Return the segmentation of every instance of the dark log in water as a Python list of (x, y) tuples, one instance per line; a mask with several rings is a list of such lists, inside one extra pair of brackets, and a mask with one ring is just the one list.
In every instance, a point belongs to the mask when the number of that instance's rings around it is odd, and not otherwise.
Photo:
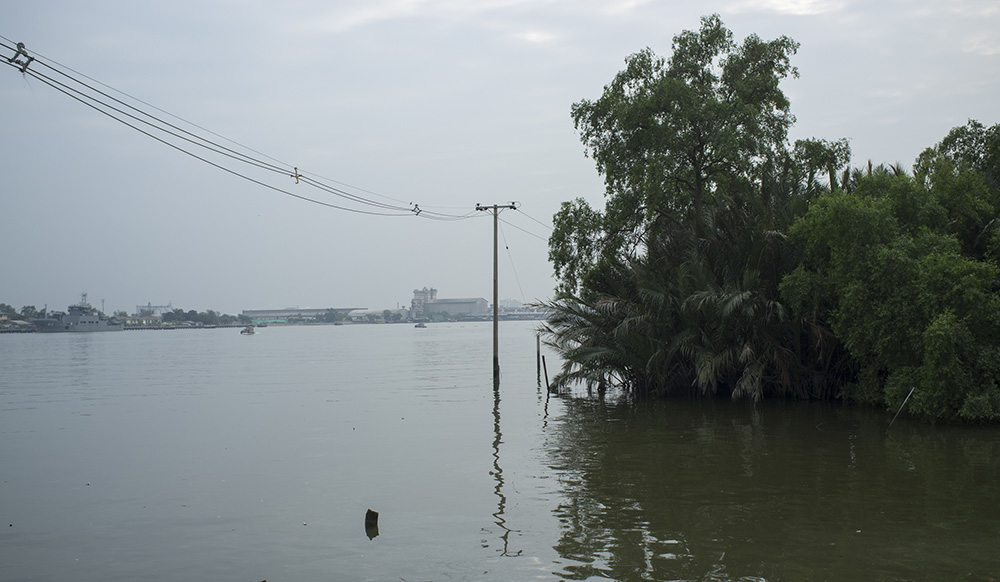
[(365, 527), (366, 535), (371, 539), (373, 539), (379, 535), (378, 524), (378, 513), (368, 508), (365, 518)]

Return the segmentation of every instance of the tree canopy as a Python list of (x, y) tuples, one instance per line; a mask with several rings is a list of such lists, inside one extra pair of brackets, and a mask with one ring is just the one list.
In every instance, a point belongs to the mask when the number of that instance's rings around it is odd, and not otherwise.
[[(997, 290), (1000, 276), (996, 263), (1000, 230), (995, 222), (1000, 207), (997, 188), (989, 188), (987, 173), (954, 152), (955, 138), (978, 126), (975, 122), (952, 131), (937, 147), (928, 149), (919, 157), (913, 177), (882, 166), (858, 175), (848, 191), (837, 190), (822, 196), (792, 228), (790, 235), (803, 251), (801, 264), (784, 278), (781, 293), (795, 311), (818, 313), (858, 363), (858, 380), (843, 386), (845, 396), (898, 408), (912, 389), (911, 411), (924, 417), (975, 421), (1000, 419), (1000, 357), (1000, 295)], [(965, 153), (980, 158), (982, 151)]]
[[(636, 256), (664, 222), (664, 215), (689, 217), (696, 227), (701, 227), (703, 205), (712, 203), (715, 197), (732, 195), (761, 180), (761, 167), (779, 151), (794, 120), (789, 111), (789, 103), (778, 85), (784, 77), (798, 74), (789, 62), (799, 45), (785, 36), (767, 43), (753, 34), (738, 46), (717, 15), (703, 18), (700, 31), (685, 31), (673, 38), (674, 55), (667, 61), (646, 49), (627, 58), (625, 67), (596, 101), (583, 100), (571, 107), (575, 124), (606, 183), (607, 207), (599, 220), (581, 199), (567, 206), (556, 217), (556, 234), (550, 241), (550, 255), (564, 291), (574, 292), (599, 247), (604, 256)], [(582, 238), (598, 242), (589, 246)]]
[(719, 394), (757, 399), (770, 395), (821, 398), (842, 397), (896, 408), (913, 388), (912, 412), (932, 418), (995, 420), (1000, 417), (998, 338), (998, 270), (1000, 235), (997, 225), (1000, 131), (971, 121), (918, 158), (911, 176), (897, 166), (850, 170), (850, 149), (846, 140), (807, 139), (789, 145), (786, 135), (794, 120), (780, 82), (797, 74), (790, 62), (799, 45), (785, 36), (766, 42), (753, 34), (738, 44), (716, 15), (703, 18), (700, 29), (675, 35), (671, 57), (662, 59), (647, 48), (631, 57), (598, 99), (576, 102), (571, 112), (587, 152), (606, 181), (605, 208), (595, 209), (581, 199), (562, 204), (548, 248), (559, 286), (546, 336), (565, 361), (556, 386), (581, 381), (592, 387), (619, 386), (633, 394)]

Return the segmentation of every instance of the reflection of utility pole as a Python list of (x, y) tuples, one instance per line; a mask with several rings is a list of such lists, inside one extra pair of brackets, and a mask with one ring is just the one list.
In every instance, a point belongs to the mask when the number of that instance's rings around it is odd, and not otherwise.
[(494, 389), (494, 405), (493, 409), (494, 425), (493, 457), (494, 461), (492, 473), (496, 481), (494, 492), (498, 499), (497, 511), (492, 514), (495, 519), (494, 523), (504, 531), (500, 537), (503, 543), (503, 547), (501, 551), (501, 556), (521, 556), (522, 549), (511, 555), (509, 548), (509, 536), (512, 530), (507, 525), (505, 514), (505, 508), (507, 499), (503, 491), (504, 482), (502, 469), (500, 465), (500, 446), (503, 442), (500, 423), (500, 388), (499, 379), (495, 378), (493, 383)]
[(484, 206), (477, 204), (476, 211), (492, 211), (494, 222), (493, 277), (493, 376), (495, 382), (499, 380), (500, 374), (498, 351), (498, 253), (498, 215), (501, 209), (507, 209), (516, 210), (517, 206), (513, 203), (506, 205), (500, 205)]

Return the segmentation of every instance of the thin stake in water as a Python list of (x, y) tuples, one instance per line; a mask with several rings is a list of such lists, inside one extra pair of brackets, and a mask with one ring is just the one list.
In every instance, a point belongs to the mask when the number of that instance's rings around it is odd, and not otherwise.
[(891, 428), (892, 424), (893, 424), (903, 408), (910, 397), (915, 390), (915, 387), (913, 387), (897, 411), (896, 415), (894, 417), (887, 428), (887, 432)]

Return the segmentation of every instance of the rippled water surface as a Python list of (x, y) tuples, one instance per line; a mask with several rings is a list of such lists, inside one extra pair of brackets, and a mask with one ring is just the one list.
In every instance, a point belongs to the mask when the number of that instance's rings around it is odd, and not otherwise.
[[(534, 322), (502, 322), (500, 327), (502, 382), (494, 391), (490, 323), (430, 325), (426, 330), (406, 325), (270, 327), (245, 337), (237, 329), (0, 336), (0, 580), (271, 580), (545, 580), (603, 578), (619, 580), (1000, 580), (1000, 441), (997, 430), (923, 426), (900, 418), (887, 435), (888, 415), (817, 404), (770, 404), (758, 408), (714, 402), (672, 402), (636, 407), (566, 397), (549, 399), (538, 384)], [(378, 537), (367, 536), (363, 517), (369, 508), (380, 512)]]

